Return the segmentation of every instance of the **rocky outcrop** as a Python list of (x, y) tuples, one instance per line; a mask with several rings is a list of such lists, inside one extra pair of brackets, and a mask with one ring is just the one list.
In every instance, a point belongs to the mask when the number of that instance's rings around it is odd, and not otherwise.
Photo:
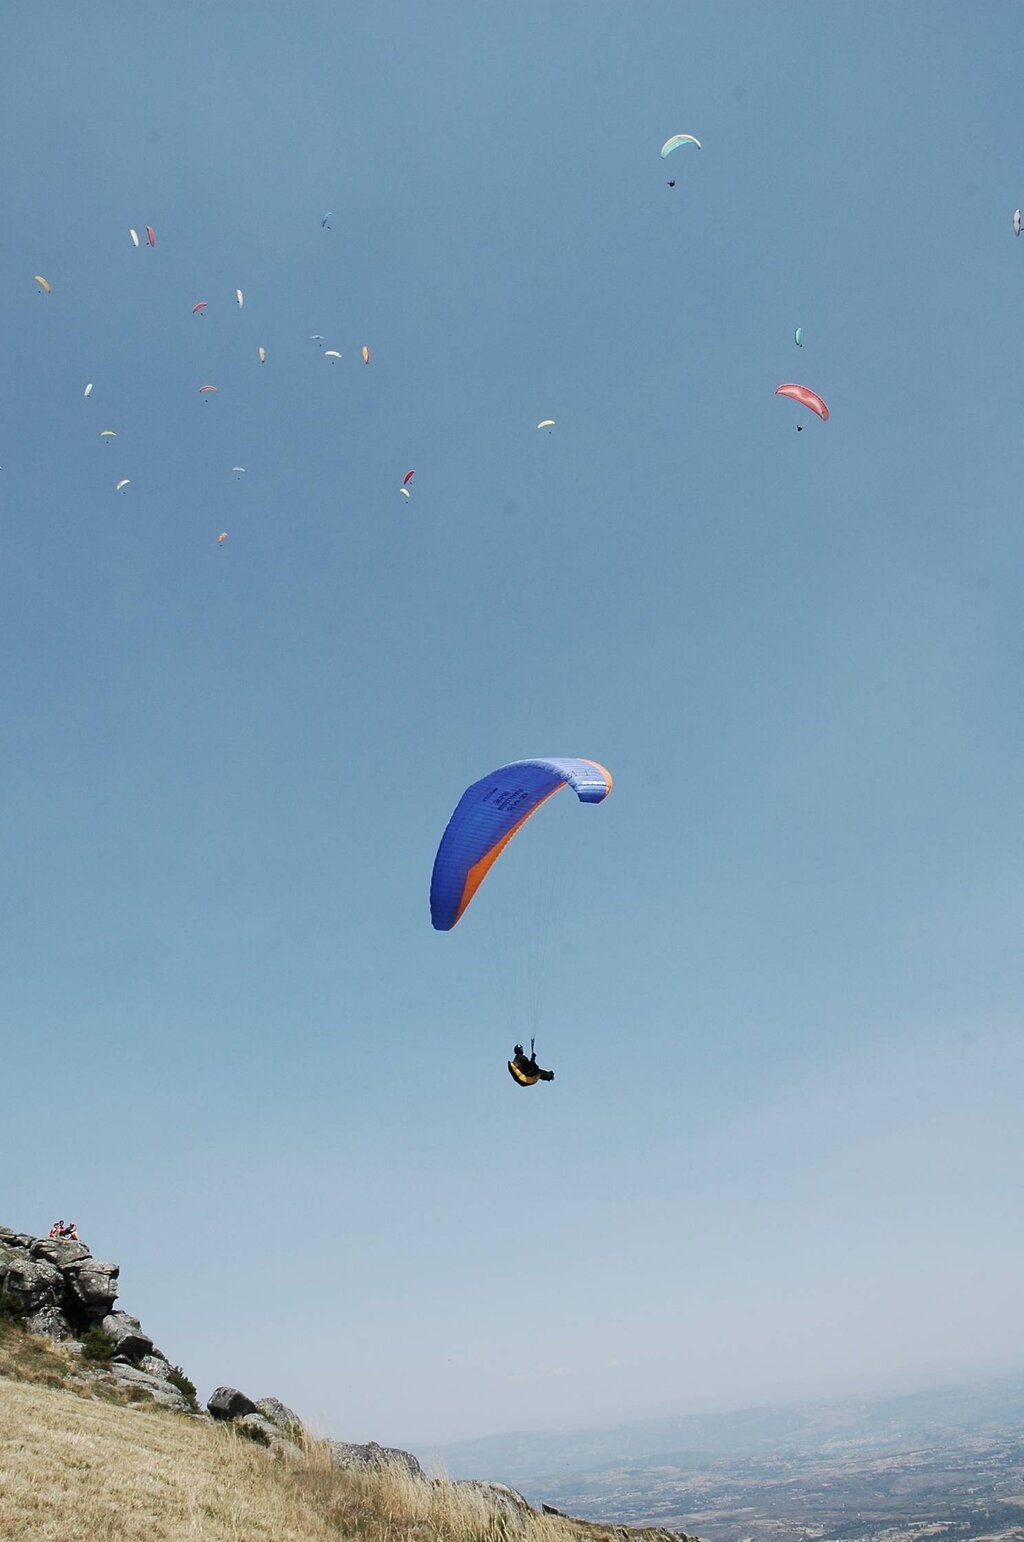
[(84, 1243), (36, 1238), (0, 1226), (0, 1287), (21, 1302), (26, 1328), (62, 1340), (79, 1338), (89, 1327), (100, 1323), (110, 1312), (117, 1295), (118, 1265), (94, 1259)]
[[(0, 1291), (20, 1307), (22, 1324), (29, 1331), (63, 1342), (82, 1356), (77, 1378), (87, 1377), (121, 1389), (134, 1399), (149, 1397), (161, 1405), (185, 1413), (199, 1413), (180, 1383), (184, 1380), (141, 1327), (138, 1319), (124, 1312), (112, 1310), (118, 1295), (119, 1265), (94, 1259), (85, 1243), (37, 1238), (0, 1227)], [(110, 1345), (109, 1355), (97, 1351), (105, 1339)]]

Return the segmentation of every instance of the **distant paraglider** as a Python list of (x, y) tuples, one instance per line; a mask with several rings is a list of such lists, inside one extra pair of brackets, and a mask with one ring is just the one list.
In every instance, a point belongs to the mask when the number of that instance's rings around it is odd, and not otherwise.
[(45, 277), (37, 274), (35, 277), (35, 281), (46, 294), (51, 294), (51, 286)]
[(556, 420), (541, 420), (537, 425), (537, 429), (540, 430), (547, 429), (549, 432), (556, 424)]
[(156, 246), (156, 239), (153, 227), (147, 225), (146, 229), (147, 241), (151, 248)]
[(669, 138), (663, 145), (660, 152), (661, 158), (665, 158), (684, 145), (692, 145), (699, 149), (702, 148), (700, 141), (695, 136), (688, 134), (677, 134)]
[(236, 299), (239, 308), (242, 308), (244, 304), (244, 297), (243, 292), (240, 288), (236, 290)]
[(104, 430), (99, 432), (99, 437), (111, 439), (117, 437), (116, 431), (110, 430)]
[(794, 335), (794, 341), (796, 345), (802, 347), (802, 329), (799, 325), (795, 330)]
[(362, 351), (362, 357), (364, 364), (369, 364), (370, 360), (370, 351), (367, 346), (363, 346)]
[(134, 248), (138, 249), (140, 245), (140, 241), (138, 233), (134, 228), (129, 228), (129, 235)]
[(411, 494), (407, 488), (404, 486), (399, 489), (400, 494), (407, 499), (411, 499)]
[(208, 394), (217, 393), (218, 389), (215, 385), (209, 384), (205, 384), (198, 387), (199, 394)]
[(231, 468), (233, 472), (237, 475), (245, 472), (246, 468), (240, 465), (236, 465)]
[(192, 314), (195, 315), (204, 311), (207, 307), (208, 302), (201, 301), (195, 304), (192, 309)]
[(336, 350), (326, 350), (324, 353), (324, 357), (335, 359), (341, 359), (342, 355)]
[(120, 492), (130, 484), (130, 479), (122, 479), (116, 483), (115, 491)]
[(218, 545), (222, 546), (228, 538), (228, 532), (222, 531), (217, 538)]
[(88, 398), (91, 394), (93, 390), (93, 385), (90, 381), (85, 387), (83, 393), (83, 398)]
[(324, 212), (321, 222), (321, 229), (329, 229), (330, 227), (328, 222), (332, 216), (331, 211)]
[(794, 383), (784, 383), (777, 388), (775, 394), (790, 398), (817, 414), (823, 421), (827, 421), (830, 415), (829, 410), (822, 398), (808, 388)]
[(266, 362), (266, 349), (261, 345), (258, 349), (258, 354), (259, 362), (262, 364)]
[(1019, 207), (1015, 212), (1013, 218), (1013, 227), (1015, 236), (1019, 237), (1021, 233), (1022, 221), (1022, 214)]
[(408, 471), (403, 479), (403, 487), (406, 487), (415, 474), (415, 469)]

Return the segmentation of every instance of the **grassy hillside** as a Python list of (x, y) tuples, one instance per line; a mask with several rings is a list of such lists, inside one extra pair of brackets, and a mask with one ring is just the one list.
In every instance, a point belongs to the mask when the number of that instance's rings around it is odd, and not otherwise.
[(76, 1383), (76, 1356), (48, 1341), (12, 1329), (0, 1334), (0, 1536), (7, 1542), (53, 1538), (53, 1542), (97, 1542), (97, 1538), (117, 1538), (119, 1542), (175, 1542), (191, 1538), (214, 1542), (306, 1542), (357, 1537), (368, 1542), (497, 1542), (519, 1537), (524, 1542), (569, 1542), (658, 1535), (534, 1515), (501, 1517), (480, 1491), (448, 1483), (417, 1480), (400, 1470), (341, 1472), (332, 1462), (327, 1444), (310, 1440), (295, 1459), (278, 1459), (225, 1426), (191, 1419), (94, 1383)]

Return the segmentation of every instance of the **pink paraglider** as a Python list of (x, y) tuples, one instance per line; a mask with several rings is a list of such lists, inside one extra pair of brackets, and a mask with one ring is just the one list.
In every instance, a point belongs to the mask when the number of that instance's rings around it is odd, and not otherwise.
[(787, 397), (794, 400), (818, 415), (823, 421), (827, 421), (830, 415), (829, 410), (822, 398), (808, 388), (794, 383), (784, 383), (777, 388), (775, 394)]

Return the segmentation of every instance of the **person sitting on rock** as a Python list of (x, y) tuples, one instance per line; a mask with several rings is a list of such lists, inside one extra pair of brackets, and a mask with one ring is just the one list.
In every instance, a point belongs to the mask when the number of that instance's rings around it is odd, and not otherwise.
[(65, 1230), (64, 1235), (65, 1239), (77, 1242), (80, 1240), (78, 1235), (76, 1222), (71, 1221)]
[(534, 1041), (531, 1038), (531, 1052), (529, 1058), (525, 1055), (522, 1044), (514, 1045), (514, 1058), (507, 1063), (510, 1073), (517, 1084), (524, 1086), (535, 1085), (538, 1080), (550, 1081), (554, 1079), (554, 1073), (539, 1067), (535, 1058)]
[(63, 1236), (65, 1223), (62, 1219), (54, 1222), (49, 1231), (48, 1236), (50, 1240), (57, 1240)]

